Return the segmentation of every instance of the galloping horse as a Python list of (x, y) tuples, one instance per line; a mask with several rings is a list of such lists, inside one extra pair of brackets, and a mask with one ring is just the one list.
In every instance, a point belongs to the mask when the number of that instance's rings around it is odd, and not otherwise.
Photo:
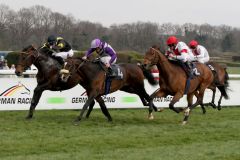
[[(106, 73), (103, 66), (100, 61), (95, 62), (83, 60), (79, 57), (80, 58), (69, 58), (66, 60), (66, 64), (64, 68), (69, 70), (71, 72), (68, 74), (64, 74), (64, 78), (71, 77), (72, 73), (74, 75), (78, 74), (78, 78), (83, 80), (80, 83), (86, 90), (88, 97), (88, 99), (84, 105), (79, 116), (77, 117), (76, 122), (79, 122), (82, 118), (85, 111), (94, 99), (94, 98), (98, 98), (105, 94), (106, 80)], [(128, 63), (124, 64), (119, 64), (120, 69), (122, 73), (122, 79), (116, 79), (112, 78), (111, 85), (109, 92), (110, 93), (114, 92), (118, 90), (124, 91), (129, 93), (133, 93), (138, 95), (145, 106), (149, 105), (150, 97), (147, 93), (144, 87), (144, 75), (148, 80), (151, 85), (155, 85), (156, 83), (153, 76), (150, 71), (144, 70), (144, 68), (135, 64), (131, 64)], [(89, 110), (92, 110), (92, 107), (90, 105)], [(156, 107), (152, 105), (155, 109), (156, 112)]]
[[(37, 85), (34, 91), (29, 112), (26, 118), (30, 120), (33, 116), (33, 113), (35, 109), (44, 90), (59, 91), (66, 90), (71, 88), (79, 84), (79, 77), (76, 73), (76, 75), (72, 75), (67, 82), (63, 82), (60, 78), (59, 73), (61, 66), (59, 63), (48, 55), (47, 54), (45, 50), (38, 50), (31, 45), (22, 50), (19, 57), (18, 63), (16, 67), (16, 71), (15, 72), (17, 76), (21, 76), (23, 71), (25, 70), (25, 68), (29, 67), (33, 64), (37, 67), (38, 71), (37, 76), (36, 74), (37, 81)], [(97, 100), (102, 110), (103, 114), (107, 117), (109, 121), (111, 121), (111, 117), (104, 103), (102, 105), (103, 100), (100, 96)], [(95, 103), (94, 101), (89, 105), (93, 107)]]
[(221, 110), (221, 105), (222, 97), (225, 97), (223, 98), (228, 99), (228, 95), (227, 95), (226, 91), (229, 86), (228, 79), (229, 81), (229, 77), (228, 74), (226, 70), (226, 66), (219, 65), (218, 63), (214, 62), (208, 62), (207, 65), (209, 65), (209, 64), (214, 68), (215, 72), (216, 75), (215, 75), (213, 83), (208, 88), (212, 90), (213, 92), (212, 99), (210, 103), (207, 103), (210, 105), (214, 108), (216, 108), (215, 101), (216, 88), (218, 88), (221, 93), (220, 97), (218, 101), (218, 105), (217, 106), (218, 110)]
[[(180, 110), (174, 107), (174, 104), (179, 101), (180, 97), (181, 99), (185, 93), (186, 84), (187, 78), (187, 76), (183, 69), (178, 65), (169, 61), (160, 51), (158, 46), (153, 46), (145, 53), (144, 62), (145, 66), (157, 65), (157, 67), (159, 71), (159, 77), (161, 77), (159, 81), (160, 89), (156, 90), (150, 97), (151, 97), (150, 109), (153, 102), (153, 98), (158, 97), (165, 97), (169, 95), (170, 95), (174, 96), (168, 107), (177, 113), (181, 112), (180, 111)], [(196, 65), (201, 75), (191, 79), (189, 88), (187, 92), (188, 107), (185, 110), (185, 116), (182, 124), (186, 124), (189, 116), (190, 110), (191, 110), (198, 105), (203, 105), (203, 98), (205, 89), (210, 86), (213, 81), (213, 76), (212, 72), (207, 66), (203, 64), (197, 63)], [(196, 94), (197, 98), (197, 99), (196, 103), (192, 104), (192, 99), (194, 94)]]

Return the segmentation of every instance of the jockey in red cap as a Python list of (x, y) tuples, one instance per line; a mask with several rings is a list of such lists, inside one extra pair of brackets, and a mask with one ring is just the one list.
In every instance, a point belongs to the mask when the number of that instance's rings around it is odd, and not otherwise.
[(189, 71), (187, 72), (188, 76), (193, 76), (193, 74), (198, 75), (200, 75), (200, 73), (198, 73), (197, 68), (193, 68), (192, 64), (191, 63), (191, 56), (192, 54), (190, 48), (183, 42), (179, 42), (177, 38), (174, 36), (170, 36), (167, 40), (166, 42), (169, 48), (168, 49), (166, 55), (170, 60), (177, 60), (183, 63), (180, 64), (183, 65), (183, 64), (189, 68), (190, 72)]
[(208, 62), (210, 58), (209, 57), (208, 50), (207, 52), (206, 48), (201, 45), (199, 45), (197, 41), (193, 40), (191, 42), (190, 40), (189, 46), (192, 51), (193, 55), (192, 57), (192, 61), (197, 61), (201, 63), (206, 63)]

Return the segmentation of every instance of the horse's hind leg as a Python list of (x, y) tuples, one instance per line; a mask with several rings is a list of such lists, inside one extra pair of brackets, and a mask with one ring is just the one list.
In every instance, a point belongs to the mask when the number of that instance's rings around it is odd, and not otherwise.
[(33, 96), (31, 102), (31, 104), (28, 115), (27, 115), (26, 119), (31, 119), (33, 116), (33, 114), (37, 105), (39, 102), (41, 96), (44, 90), (43, 87), (42, 87), (38, 85), (34, 90)]
[(223, 95), (221, 93), (221, 95), (218, 102), (218, 107), (217, 105), (219, 111), (220, 109), (221, 111), (222, 106), (221, 108), (221, 103)]
[(95, 104), (95, 101), (93, 100), (89, 107), (88, 111), (86, 115), (86, 118), (89, 118), (90, 114), (92, 111)]
[(213, 93), (212, 98), (212, 102), (211, 100), (210, 104), (215, 110), (216, 107), (215, 102), (216, 88), (217, 87), (211, 89)]
[(179, 101), (179, 100), (183, 95), (182, 94), (178, 92), (178, 93), (175, 94), (172, 100), (169, 105), (169, 108), (177, 113), (179, 113), (181, 110), (174, 107), (174, 104)]
[(108, 111), (103, 99), (101, 98), (103, 97), (99, 96), (97, 97), (96, 98), (96, 99), (99, 104), (103, 114), (108, 118), (108, 121), (112, 121), (112, 118)]

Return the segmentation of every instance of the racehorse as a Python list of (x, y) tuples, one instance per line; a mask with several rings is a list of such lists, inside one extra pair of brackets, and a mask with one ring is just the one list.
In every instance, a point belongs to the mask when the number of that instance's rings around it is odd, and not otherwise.
[[(19, 57), (18, 63), (16, 67), (16, 72), (15, 70), (16, 75), (21, 76), (24, 70), (29, 67), (33, 64), (37, 67), (38, 71), (36, 76), (37, 80), (37, 86), (34, 90), (34, 92), (30, 107), (29, 112), (26, 118), (30, 120), (33, 116), (33, 113), (35, 109), (44, 90), (59, 91), (70, 89), (78, 84), (85, 84), (85, 81), (77, 74), (71, 74), (71, 76), (66, 83), (60, 79), (59, 72), (62, 66), (54, 59), (49, 56), (48, 50), (36, 49), (32, 45), (23, 49)], [(98, 96), (96, 99), (99, 104), (103, 114), (107, 117), (110, 122), (112, 119), (101, 96)], [(141, 88), (139, 92), (138, 92), (142, 101), (144, 105), (148, 105), (149, 96), (146, 92), (146, 90), (143, 94)], [(143, 76), (143, 74), (147, 77), (150, 83), (155, 83), (154, 78), (151, 73), (146, 71), (147, 70), (142, 70), (140, 76)], [(88, 117), (95, 103), (93, 100), (90, 104), (89, 110), (86, 116)], [(131, 93), (133, 88), (129, 87), (127, 90)], [(154, 109), (157, 110), (157, 109), (154, 105)], [(123, 89), (124, 91), (124, 86)]]
[[(159, 71), (159, 77), (161, 77), (159, 81), (160, 89), (156, 90), (151, 96), (150, 109), (153, 102), (153, 98), (158, 97), (165, 97), (172, 94), (173, 97), (168, 107), (177, 113), (179, 113), (181, 110), (174, 107), (174, 104), (179, 101), (180, 98), (182, 98), (186, 91), (186, 86), (187, 76), (184, 70), (178, 65), (169, 61), (160, 51), (159, 47), (153, 45), (145, 54), (144, 60), (144, 64), (147, 68), (152, 65), (156, 65)], [(188, 105), (186, 109), (184, 110), (185, 116), (183, 120), (182, 124), (186, 124), (189, 116), (190, 111), (198, 105), (203, 105), (203, 98), (205, 89), (209, 87), (213, 81), (214, 78), (211, 70), (204, 64), (196, 63), (196, 66), (201, 74), (198, 76), (190, 80), (190, 83), (187, 92), (187, 97)], [(192, 105), (192, 99), (195, 93), (197, 97), (197, 101)]]
[[(38, 71), (37, 76), (36, 74), (37, 81), (37, 85), (34, 91), (30, 107), (29, 112), (26, 118), (30, 120), (33, 116), (33, 113), (37, 105), (44, 90), (59, 91), (70, 89), (79, 84), (79, 77), (76, 73), (76, 75), (72, 75), (67, 82), (63, 82), (60, 78), (59, 72), (61, 68), (61, 66), (58, 62), (58, 61), (50, 57), (48, 51), (39, 49), (39, 50), (30, 45), (22, 50), (22, 52), (20, 52), (18, 63), (16, 66), (16, 68), (15, 72), (17, 76), (21, 76), (24, 70), (29, 67), (33, 64), (37, 67)], [(111, 117), (104, 103), (100, 103), (104, 100), (100, 97), (98, 97), (97, 101), (100, 105), (102, 111), (105, 116), (108, 117), (108, 120), (111, 121)], [(90, 106), (94, 106), (95, 102), (93, 100)]]
[[(80, 83), (86, 90), (88, 97), (88, 99), (84, 105), (81, 111), (79, 116), (77, 117), (76, 122), (79, 122), (82, 118), (85, 111), (94, 99), (106, 94), (106, 87), (107, 83), (106, 79), (107, 75), (105, 70), (105, 66), (99, 61), (94, 62), (90, 61), (83, 60), (79, 57), (80, 58), (69, 58), (64, 62), (66, 62), (64, 68), (70, 71), (69, 74), (64, 74), (64, 79), (66, 79), (72, 75), (78, 74), (78, 78), (83, 80)], [(118, 90), (124, 91), (129, 93), (133, 93), (138, 95), (145, 106), (149, 105), (150, 97), (147, 93), (144, 87), (144, 75), (148, 81), (151, 85), (155, 85), (156, 83), (153, 76), (150, 71), (146, 71), (143, 67), (136, 65), (138, 64), (132, 64), (126, 63), (124, 64), (119, 64), (120, 69), (122, 74), (122, 79), (118, 79), (112, 78), (111, 82), (111, 86), (108, 93), (114, 92)], [(89, 106), (89, 110), (92, 110), (93, 106)], [(156, 110), (156, 106), (152, 106)]]
[(225, 97), (223, 98), (228, 99), (228, 95), (227, 95), (226, 91), (229, 86), (228, 79), (229, 81), (229, 77), (228, 74), (226, 70), (226, 66), (223, 66), (215, 62), (214, 62), (211, 61), (206, 64), (209, 65), (209, 64), (213, 67), (214, 71), (214, 80), (210, 87), (208, 88), (211, 89), (213, 92), (212, 99), (210, 103), (207, 104), (211, 105), (214, 108), (216, 108), (215, 101), (216, 88), (218, 88), (218, 89), (221, 93), (220, 97), (218, 101), (218, 105), (217, 106), (218, 110), (221, 110), (221, 105), (222, 97)]

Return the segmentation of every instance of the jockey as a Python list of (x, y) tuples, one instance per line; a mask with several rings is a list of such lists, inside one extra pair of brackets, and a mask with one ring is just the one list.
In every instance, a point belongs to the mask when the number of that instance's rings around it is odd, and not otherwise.
[(197, 68), (193, 67), (191, 63), (191, 51), (187, 45), (183, 42), (179, 42), (177, 38), (174, 36), (170, 36), (167, 40), (166, 42), (169, 48), (168, 49), (166, 55), (169, 59), (175, 59), (181, 62), (180, 64), (185, 68), (186, 65), (188, 69), (187, 71), (188, 77), (193, 76), (193, 74), (198, 75), (200, 75), (200, 73), (198, 73)]
[[(70, 44), (61, 37), (57, 37), (53, 35), (51, 35), (47, 38), (47, 42), (40, 48), (46, 48), (50, 50), (52, 54), (50, 55), (54, 58), (57, 59), (60, 64), (62, 65), (64, 64), (64, 60), (68, 58), (66, 57), (71, 57), (75, 54), (74, 53)], [(61, 69), (60, 73), (69, 73), (69, 71), (65, 69)]]
[(193, 40), (191, 42), (190, 40), (189, 46), (192, 51), (193, 55), (192, 57), (192, 61), (197, 61), (201, 63), (206, 63), (208, 62), (210, 58), (209, 57), (208, 50), (207, 52), (206, 48), (201, 45), (199, 45), (197, 41)]
[(86, 60), (95, 50), (100, 57), (100, 61), (104, 63), (108, 70), (109, 76), (115, 76), (115, 74), (112, 70), (111, 65), (116, 63), (117, 57), (117, 55), (115, 51), (108, 43), (104, 42), (103, 42), (99, 39), (93, 39), (91, 43), (91, 48), (86, 52), (84, 57), (81, 58), (84, 60)]

